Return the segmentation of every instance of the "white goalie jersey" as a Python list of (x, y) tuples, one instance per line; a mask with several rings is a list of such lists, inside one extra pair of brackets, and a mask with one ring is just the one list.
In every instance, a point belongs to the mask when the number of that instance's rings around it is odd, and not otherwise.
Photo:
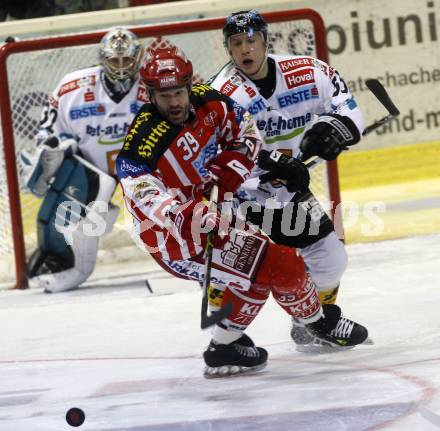
[(48, 103), (43, 111), (40, 123), (40, 130), (36, 139), (40, 141), (51, 135), (56, 135), (60, 140), (72, 138), (78, 143), (78, 149), (84, 158), (102, 171), (111, 175), (115, 174), (115, 159), (122, 145), (126, 134), (136, 113), (148, 99), (145, 89), (137, 79), (129, 91), (118, 103), (118, 97), (111, 97), (113, 91), (106, 87), (101, 66), (96, 66), (75, 71), (66, 75), (61, 81), (49, 97)]

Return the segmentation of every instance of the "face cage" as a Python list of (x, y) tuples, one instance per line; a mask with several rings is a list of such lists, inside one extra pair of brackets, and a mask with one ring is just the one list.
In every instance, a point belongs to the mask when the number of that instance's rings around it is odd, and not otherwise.
[(123, 81), (128, 78), (134, 78), (139, 70), (139, 63), (140, 55), (136, 56), (138, 57), (122, 56), (106, 57), (103, 61), (103, 65), (105, 73), (109, 76), (110, 79)]

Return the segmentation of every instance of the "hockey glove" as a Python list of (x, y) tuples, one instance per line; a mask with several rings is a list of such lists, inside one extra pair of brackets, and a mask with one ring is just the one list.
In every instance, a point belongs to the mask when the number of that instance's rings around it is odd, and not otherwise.
[(288, 191), (292, 193), (308, 189), (310, 181), (310, 176), (307, 167), (301, 162), (295, 159), (289, 157), (276, 150), (273, 151), (261, 150), (258, 157), (258, 166), (262, 169), (270, 171), (260, 176), (260, 182), (264, 183), (275, 180), (282, 180)]
[(56, 174), (62, 163), (67, 155), (71, 155), (76, 147), (76, 141), (72, 139), (68, 139), (61, 141), (55, 136), (52, 135), (43, 140), (38, 146), (34, 154), (31, 154), (24, 150), (20, 153), (20, 161), (22, 168), (24, 181), (26, 185), (33, 194), (39, 197), (43, 197), (47, 192), (51, 180)]
[(358, 129), (354, 122), (349, 117), (336, 114), (327, 114), (319, 117), (318, 121), (306, 132), (300, 145), (302, 153), (302, 160), (306, 160), (313, 156), (317, 156), (327, 160), (334, 160), (344, 150), (349, 146), (353, 145), (359, 142), (361, 137)]
[(236, 151), (224, 151), (206, 163), (206, 168), (211, 172), (215, 182), (219, 185), (219, 196), (222, 197), (227, 192), (234, 193), (243, 182), (247, 179), (254, 164), (255, 163), (245, 155)]
[(171, 207), (169, 214), (170, 219), (183, 239), (193, 242), (205, 248), (207, 233), (213, 230), (218, 231), (220, 224), (220, 217), (218, 213), (210, 211), (206, 202), (198, 199), (194, 199), (182, 204), (177, 204)]

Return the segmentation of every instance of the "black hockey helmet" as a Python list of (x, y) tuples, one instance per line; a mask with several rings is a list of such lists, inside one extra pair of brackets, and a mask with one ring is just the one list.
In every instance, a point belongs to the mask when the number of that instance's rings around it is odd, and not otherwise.
[(227, 48), (227, 43), (230, 36), (241, 33), (247, 33), (250, 37), (256, 32), (262, 32), (265, 41), (267, 41), (267, 23), (260, 14), (260, 13), (255, 10), (250, 10), (248, 11), (242, 11), (233, 13), (227, 17), (225, 25), (223, 29), (224, 44)]

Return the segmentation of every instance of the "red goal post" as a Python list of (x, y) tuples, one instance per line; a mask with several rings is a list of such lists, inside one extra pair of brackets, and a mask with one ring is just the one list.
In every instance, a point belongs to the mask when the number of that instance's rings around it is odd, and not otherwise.
[[(9, 277), (0, 274), (0, 286), (27, 288), (26, 261), (36, 244), (35, 221), (40, 201), (30, 195), (20, 183), (21, 174), (18, 162), (18, 154), (24, 148), (32, 148), (42, 107), (48, 95), (66, 73), (97, 63), (97, 49), (89, 46), (98, 43), (106, 31), (11, 42), (0, 47), (0, 110), (1, 114), (0, 153), (5, 156), (0, 158), (0, 260), (4, 267), (0, 267), (2, 273), (9, 272)], [(222, 44), (222, 29), (225, 18), (221, 17), (133, 27), (129, 28), (140, 37), (145, 45), (169, 41), (181, 47), (194, 64), (195, 70), (202, 79), (209, 79), (228, 59)], [(311, 55), (328, 62), (325, 28), (322, 19), (318, 13), (310, 8), (262, 13), (269, 24), (269, 51)], [(336, 161), (321, 165), (312, 171), (312, 190), (319, 198), (328, 200), (331, 214), (334, 219), (335, 209), (339, 208), (340, 194)], [(110, 240), (106, 247), (115, 247)]]

